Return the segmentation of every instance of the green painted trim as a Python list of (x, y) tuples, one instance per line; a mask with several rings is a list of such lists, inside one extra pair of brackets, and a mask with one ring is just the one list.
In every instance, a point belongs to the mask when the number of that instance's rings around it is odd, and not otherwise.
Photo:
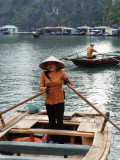
[(2, 151), (14, 153), (18, 153), (33, 154), (50, 155), (57, 155), (61, 156), (68, 155), (86, 155), (89, 150), (90, 146), (86, 145), (79, 145), (63, 144), (55, 144), (43, 143), (27, 142), (22, 142), (6, 141), (0, 141), (0, 151)]
[[(52, 158), (48, 157), (32, 157), (18, 156), (12, 156), (0, 155), (0, 160), (4, 160), (2, 159), (7, 160), (66, 160), (63, 158), (58, 158), (50, 157)], [(75, 159), (67, 158), (67, 160), (77, 160)], [(80, 159), (79, 158), (79, 160), (80, 160)]]

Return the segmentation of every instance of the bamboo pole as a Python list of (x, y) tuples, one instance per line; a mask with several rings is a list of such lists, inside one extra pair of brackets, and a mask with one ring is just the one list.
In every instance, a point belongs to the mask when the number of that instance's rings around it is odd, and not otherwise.
[[(106, 115), (105, 115), (92, 104), (83, 96), (72, 87), (71, 85), (67, 84), (68, 87), (72, 90), (80, 97), (88, 104), (102, 116), (105, 118), (106, 118)], [(108, 121), (115, 127), (120, 131), (120, 128), (113, 122), (109, 119)]]

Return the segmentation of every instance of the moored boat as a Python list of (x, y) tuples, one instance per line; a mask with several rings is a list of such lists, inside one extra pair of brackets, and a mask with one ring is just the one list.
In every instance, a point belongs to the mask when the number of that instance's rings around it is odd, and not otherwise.
[(85, 56), (81, 56), (77, 55), (64, 58), (64, 59), (68, 61), (72, 61), (76, 66), (83, 66), (94, 67), (98, 66), (99, 67), (113, 64), (117, 64), (120, 63), (120, 51), (116, 51), (118, 52), (113, 52), (101, 54), (100, 53), (96, 54), (97, 55), (93, 58), (89, 59)]
[(38, 31), (34, 32), (33, 33), (33, 37), (35, 38), (39, 38), (40, 35)]

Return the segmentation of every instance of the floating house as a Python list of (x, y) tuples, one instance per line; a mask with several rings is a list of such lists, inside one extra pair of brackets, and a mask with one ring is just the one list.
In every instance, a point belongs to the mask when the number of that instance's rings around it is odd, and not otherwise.
[(50, 27), (52, 26), (48, 27), (44, 27), (40, 29), (38, 29), (40, 34), (46, 35), (54, 33), (54, 28), (56, 27)]
[(64, 30), (68, 27), (62, 26), (59, 26), (55, 27), (55, 33), (57, 34), (61, 34), (66, 31)]
[(76, 29), (74, 28), (70, 28), (68, 27), (63, 29), (63, 34), (69, 34), (67, 35), (74, 34), (76, 33)]
[(54, 27), (55, 29), (56, 34), (68, 35), (73, 34), (76, 32), (76, 29), (68, 27), (62, 26), (57, 26), (59, 27)]
[(77, 34), (82, 35), (86, 35), (90, 33), (90, 29), (92, 29), (90, 27), (85, 25), (86, 26), (77, 27), (76, 35)]
[(3, 34), (13, 34), (18, 33), (18, 27), (17, 27), (13, 25), (7, 25), (0, 28), (0, 30), (1, 30)]
[(98, 26), (100, 27), (95, 27), (91, 29), (91, 33), (93, 31), (97, 34), (108, 36), (113, 36), (118, 35), (118, 29), (116, 29), (104, 26)]
[(114, 36), (118, 35), (118, 29), (110, 28), (108, 28), (108, 30), (107, 28), (104, 34), (104, 35), (113, 36)]
[(51, 27), (52, 26), (46, 27), (44, 27), (36, 30), (40, 33), (38, 34), (49, 35), (80, 35), (95, 36), (116, 36), (120, 35), (120, 29), (116, 29), (105, 26), (91, 27), (84, 25), (86, 26), (82, 26), (75, 28), (77, 29), (63, 26)]
[(51, 34), (54, 35), (52, 34), (59, 35), (67, 35), (74, 34), (76, 31), (76, 29), (63, 26), (59, 26), (55, 27), (44, 27), (40, 29), (38, 29), (40, 34), (44, 34), (47, 35)]

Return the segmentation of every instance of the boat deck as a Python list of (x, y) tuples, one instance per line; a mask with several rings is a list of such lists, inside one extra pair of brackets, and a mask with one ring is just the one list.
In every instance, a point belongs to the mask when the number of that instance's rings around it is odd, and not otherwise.
[[(6, 135), (9, 134), (27, 134), (31, 137), (31, 141), (33, 140), (33, 136), (37, 134), (59, 135), (65, 136), (69, 136), (70, 138), (70, 144), (75, 144), (75, 137), (81, 137), (82, 141), (82, 145), (89, 145), (90, 149), (86, 155), (87, 156), (68, 156), (68, 158), (75, 158), (85, 160), (105, 160), (107, 156), (109, 153), (111, 138), (111, 134), (110, 129), (108, 123), (106, 126), (103, 133), (100, 132), (103, 124), (104, 118), (100, 116), (97, 114), (85, 113), (69, 112), (65, 112), (64, 119), (64, 125), (72, 126), (73, 130), (62, 130), (46, 129), (45, 127), (48, 123), (48, 116), (45, 114), (42, 115), (38, 113), (34, 114), (28, 114), (21, 120), (11, 126), (4, 131), (0, 133), (0, 140), (6, 140)], [(22, 115), (24, 113), (22, 112), (18, 112), (7, 119), (6, 118), (5, 123), (8, 124), (12, 121), (14, 121), (17, 117)], [(34, 128), (35, 124), (40, 124), (41, 128)]]

